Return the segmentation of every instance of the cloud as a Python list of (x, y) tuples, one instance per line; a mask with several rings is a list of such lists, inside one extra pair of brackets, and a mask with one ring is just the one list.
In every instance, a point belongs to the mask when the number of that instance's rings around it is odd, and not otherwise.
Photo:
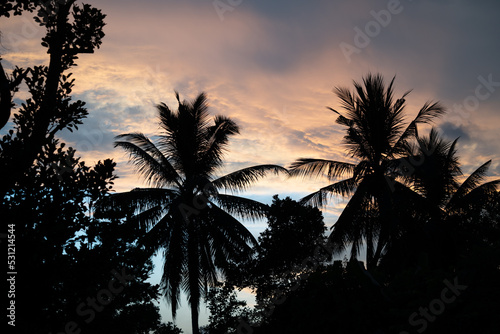
[(440, 128), (443, 133), (444, 136), (449, 140), (456, 140), (454, 139), (459, 138), (462, 143), (471, 140), (464, 126), (456, 126), (451, 123), (447, 122), (444, 123), (440, 124)]
[[(491, 40), (498, 22), (492, 18), (499, 4), (488, 1), (481, 6), (466, 4), (461, 1), (411, 2), (402, 1), (403, 11), (391, 17), (390, 23), (371, 39), (369, 45), (347, 62), (339, 47), (340, 42), (354, 43), (355, 27), (365, 28), (366, 24), (374, 19), (372, 11), (378, 12), (387, 8), (388, 1), (361, 2), (355, 1), (342, 3), (327, 1), (307, 2), (263, 1), (245, 1), (226, 13), (222, 22), (210, 1), (187, 0), (182, 2), (151, 0), (146, 3), (131, 1), (96, 1), (92, 4), (107, 14), (103, 46), (94, 54), (81, 56), (73, 70), (76, 81), (74, 97), (86, 101), (90, 116), (76, 134), (63, 133), (62, 137), (73, 145), (80, 148), (85, 159), (93, 161), (109, 156), (119, 161), (117, 189), (133, 188), (140, 181), (128, 166), (124, 154), (112, 147), (113, 137), (121, 133), (139, 131), (151, 136), (158, 133), (155, 105), (163, 101), (174, 109), (177, 105), (173, 91), (178, 90), (183, 98), (191, 99), (203, 90), (208, 93), (211, 113), (231, 116), (240, 126), (240, 134), (231, 140), (224, 171), (261, 163), (276, 163), (287, 166), (298, 157), (313, 157), (349, 161), (342, 140), (345, 128), (335, 123), (335, 115), (324, 107), (340, 108), (339, 102), (332, 90), (336, 86), (352, 88), (352, 80), (359, 81), (369, 71), (383, 73), (388, 81), (395, 74), (396, 97), (413, 88), (407, 99), (408, 119), (412, 119), (427, 100), (440, 100), (450, 109), (472, 94), (478, 84), (478, 76), (492, 74), (495, 81), (500, 81), (496, 63), (500, 50)], [(499, 121), (500, 94), (496, 91), (467, 116), (454, 123), (445, 118), (437, 124), (447, 136), (461, 135), (459, 153), (465, 167), (471, 169), (478, 159), (495, 159), (498, 155), (496, 128)], [(40, 30), (30, 36), (26, 21), (7, 19), (1, 30), (33, 37), (24, 39), (18, 51), (4, 51), (8, 66), (47, 63), (48, 56), (39, 44)], [(305, 193), (313, 187), (297, 180), (284, 187), (274, 184), (280, 191), (296, 186), (296, 193)], [(270, 197), (275, 190), (269, 185), (267, 189)], [(21, 91), (16, 97), (25, 98)]]

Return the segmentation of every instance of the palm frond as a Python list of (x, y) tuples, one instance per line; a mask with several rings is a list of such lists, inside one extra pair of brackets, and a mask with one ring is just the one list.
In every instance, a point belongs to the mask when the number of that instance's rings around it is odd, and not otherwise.
[(456, 191), (451, 199), (449, 205), (454, 206), (455, 202), (461, 199), (478, 186), (480, 182), (485, 179), (485, 175), (491, 163), (491, 159), (476, 169), (459, 187)]
[(166, 239), (169, 243), (165, 245), (164, 256), (164, 262), (163, 271), (161, 279), (161, 287), (166, 298), (167, 302), (171, 304), (172, 315), (175, 320), (176, 312), (180, 305), (180, 290), (184, 274), (187, 266), (186, 251), (186, 242), (187, 238), (185, 229), (183, 228), (184, 224), (169, 224), (170, 230), (168, 233), (169, 237)]
[[(122, 139), (126, 142), (131, 143), (135, 145), (139, 148), (146, 152), (158, 162), (164, 170), (163, 172), (164, 176), (170, 183), (174, 183), (179, 186), (181, 181), (181, 177), (177, 172), (168, 159), (153, 142), (142, 133), (133, 133), (129, 134), (125, 134), (119, 135), (114, 138), (118, 139)], [(115, 147), (121, 145), (115, 144)]]
[(200, 250), (200, 289), (206, 289), (207, 285), (212, 284), (217, 277), (216, 267), (220, 273), (225, 274), (228, 267), (231, 264), (249, 260), (252, 255), (252, 246), (257, 246), (257, 241), (244, 225), (223, 209), (212, 203), (212, 204), (203, 214), (203, 218), (198, 221), (198, 234), (203, 237), (199, 238)]
[[(344, 109), (349, 110), (355, 110), (356, 108), (356, 102), (353, 95), (350, 90), (346, 88), (336, 87), (335, 90), (336, 95), (338, 96), (341, 101), (341, 105)], [(339, 112), (335, 110), (330, 108), (330, 110), (334, 111), (336, 113), (340, 116), (342, 115)]]
[(236, 215), (244, 219), (256, 219), (265, 218), (269, 208), (269, 206), (260, 202), (246, 198), (241, 197), (232, 195), (222, 194), (218, 194), (213, 199), (220, 207), (222, 209), (232, 215)]
[(366, 196), (365, 187), (362, 182), (358, 188), (358, 189), (351, 198), (339, 217), (336, 223), (332, 227), (332, 231), (328, 239), (333, 248), (334, 254), (339, 254), (346, 250), (349, 245), (355, 244), (362, 242), (362, 234), (358, 225), (359, 221), (357, 218), (358, 213), (363, 211), (362, 204)]
[(248, 247), (241, 247), (246, 244), (253, 245), (257, 245), (258, 243), (254, 236), (253, 236), (243, 224), (230, 214), (217, 206), (218, 205), (213, 205), (208, 212), (212, 219), (206, 220), (210, 225), (206, 232), (211, 234), (210, 230), (220, 234), (225, 240), (224, 244), (232, 247), (234, 252), (238, 247), (239, 249), (238, 253), (243, 252), (239, 255), (246, 253), (251, 254)]
[(147, 232), (139, 236), (137, 243), (139, 247), (144, 247), (145, 251), (148, 256), (152, 256), (154, 253), (162, 248), (167, 248), (168, 246), (171, 232), (175, 223), (171, 216), (167, 214), (161, 217)]
[(433, 103), (429, 101), (427, 101), (422, 107), (414, 120), (415, 124), (428, 124), (432, 122), (435, 118), (439, 117), (445, 113), (446, 111), (444, 107), (438, 102)]
[(224, 153), (228, 143), (229, 136), (239, 133), (239, 127), (229, 118), (222, 116), (215, 116), (214, 120), (215, 124), (207, 129), (206, 136), (204, 140), (203, 148), (199, 158), (199, 165), (203, 170), (202, 172), (208, 175), (214, 172), (217, 168), (221, 166), (223, 153)]
[(487, 204), (491, 198), (497, 191), (498, 185), (500, 184), (500, 180), (492, 180), (494, 181), (487, 182), (475, 187), (463, 195), (461, 196), (453, 196), (446, 208), (452, 213), (458, 210), (467, 210), (467, 207), (481, 207)]
[(170, 189), (156, 188), (136, 188), (130, 191), (108, 195), (98, 202), (96, 204), (96, 218), (111, 218), (115, 217), (119, 218), (139, 212), (145, 211), (157, 206), (167, 207), (172, 200), (177, 195), (175, 191)]
[(463, 201), (470, 203), (474, 203), (484, 205), (488, 202), (492, 195), (494, 195), (497, 191), (498, 186), (500, 183), (500, 179), (499, 179), (484, 183), (471, 190), (468, 194), (464, 196)]
[(338, 116), (336, 120), (336, 123), (347, 127), (352, 127), (354, 124), (354, 122), (350, 119), (346, 117), (341, 114), (336, 110), (332, 108), (328, 107), (326, 108), (336, 113)]
[(456, 175), (461, 175), (461, 170), (458, 163), (458, 159), (456, 158), (456, 154), (457, 150), (456, 149), (456, 145), (458, 141), (458, 137), (449, 145), (448, 152), (446, 159), (447, 164), (445, 168), (448, 170), (452, 170), (455, 174)]
[(162, 163), (156, 159), (149, 153), (135, 144), (124, 141), (116, 141), (114, 145), (116, 147), (120, 147), (129, 153), (130, 159), (138, 173), (143, 176), (148, 184), (160, 187), (167, 187), (177, 183), (177, 173), (173, 174), (171, 170), (166, 169)]
[(198, 159), (200, 154), (204, 151), (209, 129), (211, 125), (208, 109), (208, 102), (204, 93), (199, 94), (192, 102), (182, 101), (176, 92), (178, 101), (178, 108), (176, 112), (172, 111), (167, 105), (161, 104), (157, 106), (160, 120), (160, 124), (164, 131), (160, 138), (159, 148), (172, 160), (173, 167), (178, 171), (183, 173), (185, 177), (189, 177), (195, 174), (199, 168)]
[(277, 175), (280, 173), (288, 174), (288, 170), (286, 168), (276, 165), (265, 164), (267, 165), (260, 165), (244, 168), (221, 177), (212, 181), (213, 186), (219, 189), (234, 191), (241, 191), (246, 189), (253, 183), (270, 173)]
[(428, 101), (424, 105), (419, 111), (416, 117), (410, 122), (405, 130), (399, 138), (392, 150), (392, 154), (398, 154), (402, 153), (404, 147), (410, 139), (418, 136), (417, 127), (418, 124), (427, 124), (431, 123), (434, 119), (440, 116), (446, 112), (445, 108), (438, 102), (432, 103)]
[(126, 223), (135, 225), (139, 231), (147, 233), (166, 213), (166, 208), (162, 205), (158, 205), (152, 207), (148, 209), (143, 210), (140, 212), (128, 218)]
[(206, 298), (208, 294), (208, 287), (215, 287), (218, 281), (219, 281), (217, 267), (214, 261), (215, 253), (216, 252), (214, 243), (208, 238), (200, 240), (199, 252), (199, 256), (200, 272), (198, 284), (200, 292), (202, 298)]
[(348, 174), (352, 175), (354, 171), (356, 165), (349, 163), (330, 160), (320, 159), (305, 158), (301, 158), (292, 163), (290, 167), (290, 176), (299, 176), (306, 177), (304, 176), (315, 177), (326, 176), (329, 180), (333, 180), (338, 177)]
[(348, 179), (337, 182), (328, 186), (322, 188), (317, 191), (310, 194), (301, 199), (300, 202), (304, 204), (308, 204), (320, 208), (324, 207), (329, 199), (335, 194), (339, 194), (342, 196), (348, 196), (354, 193), (356, 189), (357, 183), (357, 177), (353, 177)]
[(178, 113), (172, 110), (165, 103), (161, 103), (156, 106), (157, 110), (161, 128), (164, 130), (167, 135), (169, 135), (176, 132), (178, 128)]

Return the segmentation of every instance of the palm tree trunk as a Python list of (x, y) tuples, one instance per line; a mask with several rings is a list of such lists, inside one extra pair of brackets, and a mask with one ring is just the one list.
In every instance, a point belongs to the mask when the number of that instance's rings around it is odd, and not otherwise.
[(199, 329), (198, 318), (198, 310), (197, 306), (193, 305), (191, 305), (192, 321), (192, 333), (194, 334), (198, 334), (200, 333)]
[(200, 292), (199, 281), (200, 277), (199, 266), (199, 254), (197, 238), (197, 232), (195, 223), (192, 219), (188, 224), (188, 260), (189, 290), (190, 296), (189, 301), (191, 309), (192, 330), (192, 334), (199, 334), (199, 312)]
[(371, 267), (373, 268), (377, 266), (384, 248), (388, 243), (393, 236), (394, 238), (395, 223), (392, 201), (394, 194), (387, 183), (383, 172), (378, 171), (376, 179), (378, 182), (378, 193), (375, 194), (375, 199), (379, 209), (380, 229), (379, 236), (377, 240), (377, 246), (374, 254), (373, 254)]

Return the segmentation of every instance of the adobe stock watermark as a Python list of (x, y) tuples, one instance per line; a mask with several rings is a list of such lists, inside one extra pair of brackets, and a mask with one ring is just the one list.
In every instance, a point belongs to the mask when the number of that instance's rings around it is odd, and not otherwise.
[[(102, 312), (106, 306), (110, 304), (116, 296), (122, 292), (127, 284), (135, 278), (135, 276), (126, 273), (123, 267), (120, 272), (113, 270), (111, 272), (114, 277), (108, 282), (107, 288), (104, 288), (98, 291), (95, 297), (88, 297), (85, 301), (80, 303), (76, 309), (76, 314), (85, 319), (82, 320), (87, 324), (91, 323), (96, 317), (96, 312)], [(82, 333), (82, 330), (77, 322), (72, 320), (66, 323), (63, 331), (62, 331), (55, 334), (78, 334)], [(52, 334), (52, 332), (48, 333)]]
[(372, 39), (376, 37), (381, 33), (382, 29), (387, 27), (391, 23), (393, 16), (401, 13), (404, 8), (399, 0), (389, 0), (387, 4), (387, 9), (384, 9), (377, 11), (371, 9), (370, 14), (374, 19), (369, 21), (365, 24), (364, 29), (362, 29), (356, 25), (354, 28), (355, 35), (353, 39), (353, 45), (342, 41), (339, 46), (348, 63), (352, 62), (351, 56), (354, 54), (358, 54), (370, 44)]
[(10, 31), (4, 34), (3, 38), (3, 42), (5, 42), (6, 48), (9, 52), (15, 53), (19, 52), (22, 46), (26, 44), (30, 40), (42, 37), (44, 29), (38, 25), (32, 20), (28, 19), (26, 16), (22, 16), (21, 19), (23, 23), (21, 27), (20, 33), (12, 32)]
[(500, 85), (500, 81), (494, 81), (493, 74), (490, 73), (486, 78), (480, 74), (477, 78), (479, 83), (476, 87), (472, 96), (472, 94), (464, 98), (460, 104), (454, 104), (452, 108), (450, 113), (446, 114), (442, 119), (456, 125), (461, 125), (462, 121), (469, 118), (471, 113), (475, 111), (479, 108), (481, 102), (488, 100), (495, 92)]
[(243, 3), (243, 0), (213, 0), (212, 4), (220, 20), (220, 21), (224, 21), (224, 15), (226, 12), (230, 12), (234, 11), (234, 9)]
[(54, 16), (58, 13), (60, 4), (65, 4), (68, 0), (58, 0), (54, 1), (50, 0), (44, 1), (39, 0), (35, 5), (39, 8), (34, 10), (38, 13), (35, 20), (23, 15), (21, 19), (23, 23), (20, 33), (10, 32), (5, 34), (4, 38), (8, 46), (8, 50), (15, 53), (20, 51), (20, 46), (35, 38), (41, 38), (45, 30), (44, 26), (49, 21), (49, 17)]
[(148, 66), (142, 71), (145, 74), (140, 77), (141, 83), (138, 87), (135, 93), (135, 97), (140, 100), (143, 105), (156, 105), (161, 96), (164, 96), (163, 87), (167, 81), (167, 77), (163, 71), (157, 63), (155, 66), (156, 67)]
[[(440, 297), (432, 300), (427, 307), (420, 307), (418, 312), (414, 312), (409, 316), (408, 321), (411, 326), (416, 327), (416, 331), (419, 333), (423, 333), (428, 327), (428, 325), (436, 320), (438, 316), (442, 314), (446, 309), (446, 305), (455, 302), (462, 292), (467, 289), (467, 285), (460, 285), (457, 277), (455, 277), (453, 283), (446, 279), (443, 281), (446, 286), (441, 292)], [(409, 332), (403, 331), (399, 334), (410, 334)]]

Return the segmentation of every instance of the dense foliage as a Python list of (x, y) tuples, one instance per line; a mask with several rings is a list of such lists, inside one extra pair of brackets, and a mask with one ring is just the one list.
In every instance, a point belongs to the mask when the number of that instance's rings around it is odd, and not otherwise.
[(70, 95), (75, 81), (68, 71), (75, 63), (78, 54), (92, 52), (101, 45), (104, 14), (89, 5), (74, 5), (75, 1), (8, 1), (0, 6), (0, 16), (7, 16), (11, 13), (20, 14), (24, 11), (36, 11), (35, 19), (47, 32), (41, 44), (49, 49), (49, 66), (36, 66), (24, 69), (16, 67), (9, 77), (1, 67), (2, 77), (2, 120), (7, 122), (13, 109), (12, 98), (21, 82), (25, 82), (29, 96), (12, 117), (13, 126), (0, 140), (1, 201), (0, 212), (3, 233), (8, 228), (16, 238), (9, 240), (9, 246), (15, 248), (15, 258), (10, 263), (9, 271), (16, 272), (15, 292), (8, 302), (15, 301), (15, 318), (8, 318), (20, 333), (56, 333), (80, 330), (85, 333), (147, 333), (160, 327), (158, 308), (154, 303), (158, 296), (158, 287), (146, 282), (152, 269), (152, 263), (137, 251), (135, 233), (117, 220), (97, 220), (93, 215), (96, 203), (109, 193), (113, 184), (115, 163), (108, 159), (89, 166), (78, 157), (78, 153), (56, 137), (63, 130), (75, 131), (88, 113), (84, 101), (72, 101)]

